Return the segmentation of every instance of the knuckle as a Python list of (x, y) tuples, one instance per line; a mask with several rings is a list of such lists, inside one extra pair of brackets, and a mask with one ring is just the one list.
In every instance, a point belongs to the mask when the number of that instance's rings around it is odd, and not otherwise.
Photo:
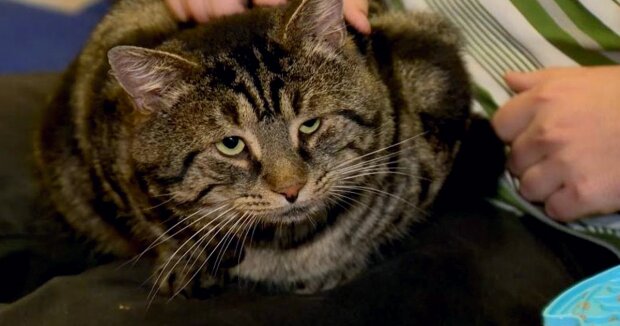
[(548, 201), (545, 206), (546, 211), (553, 219), (564, 222), (569, 222), (574, 220), (576, 216), (574, 215), (575, 209), (575, 205), (576, 204), (565, 198), (564, 197), (562, 200), (556, 199), (552, 201)]
[(582, 208), (589, 207), (593, 204), (594, 196), (594, 191), (592, 186), (588, 179), (584, 178), (579, 180), (571, 183), (567, 186), (569, 190), (570, 198), (572, 201), (582, 207)]
[(565, 143), (566, 139), (566, 135), (562, 128), (560, 128), (556, 122), (551, 118), (542, 119), (537, 125), (534, 137), (534, 142), (536, 146), (541, 146), (542, 148), (546, 148), (556, 146)]
[(508, 137), (507, 130), (504, 117), (504, 113), (501, 109), (500, 111), (496, 112), (492, 119), (491, 120), (491, 124), (493, 128), (493, 129), (500, 140), (506, 142), (508, 141)]
[(558, 98), (562, 98), (562, 94), (561, 85), (555, 82), (551, 81), (543, 84), (535, 89), (533, 95), (535, 101), (542, 104), (554, 101)]
[(567, 221), (569, 217), (566, 212), (567, 211), (563, 208), (567, 205), (563, 205), (556, 200), (554, 201), (551, 200), (545, 203), (545, 207), (546, 213), (552, 217), (557, 220), (563, 221)]

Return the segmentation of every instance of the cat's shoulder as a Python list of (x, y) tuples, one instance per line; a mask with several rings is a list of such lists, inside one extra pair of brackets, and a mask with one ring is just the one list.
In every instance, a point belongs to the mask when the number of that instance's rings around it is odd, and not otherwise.
[(434, 45), (437, 46), (459, 48), (462, 46), (462, 38), (457, 28), (440, 15), (425, 11), (391, 11), (370, 18), (373, 29), (373, 34), (377, 37), (384, 38), (392, 42), (404, 43), (413, 46), (417, 44), (426, 47)]

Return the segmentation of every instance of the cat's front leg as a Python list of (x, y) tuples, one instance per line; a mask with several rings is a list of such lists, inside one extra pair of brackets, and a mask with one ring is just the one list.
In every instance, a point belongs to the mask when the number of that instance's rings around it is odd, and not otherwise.
[(312, 294), (332, 289), (349, 281), (357, 276), (361, 271), (361, 269), (353, 267), (349, 269), (341, 271), (337, 271), (321, 277), (313, 278), (295, 282), (294, 287), (294, 292), (298, 294)]

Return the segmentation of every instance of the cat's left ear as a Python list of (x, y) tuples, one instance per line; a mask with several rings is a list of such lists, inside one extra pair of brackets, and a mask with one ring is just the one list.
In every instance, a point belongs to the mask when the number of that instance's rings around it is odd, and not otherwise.
[(162, 51), (155, 50), (132, 46), (117, 46), (108, 51), (108, 59), (114, 76), (123, 88), (130, 96), (139, 110), (144, 113), (150, 113), (174, 104), (184, 92), (186, 86), (182, 81), (183, 76), (196, 68), (196, 64), (175, 54)]
[(343, 0), (299, 0), (291, 3), (285, 15), (285, 23), (282, 37), (284, 41), (293, 42), (300, 40), (308, 40), (321, 43), (335, 49), (343, 46), (346, 39), (346, 28), (343, 7)]

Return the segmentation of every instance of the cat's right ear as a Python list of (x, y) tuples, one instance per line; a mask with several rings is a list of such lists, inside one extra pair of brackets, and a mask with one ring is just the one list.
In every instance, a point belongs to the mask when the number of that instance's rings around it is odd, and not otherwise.
[(182, 81), (182, 77), (196, 68), (196, 64), (173, 53), (132, 46), (117, 46), (108, 51), (108, 59), (113, 75), (123, 88), (131, 97), (137, 109), (144, 113), (151, 113), (174, 104), (183, 94), (187, 87)]

